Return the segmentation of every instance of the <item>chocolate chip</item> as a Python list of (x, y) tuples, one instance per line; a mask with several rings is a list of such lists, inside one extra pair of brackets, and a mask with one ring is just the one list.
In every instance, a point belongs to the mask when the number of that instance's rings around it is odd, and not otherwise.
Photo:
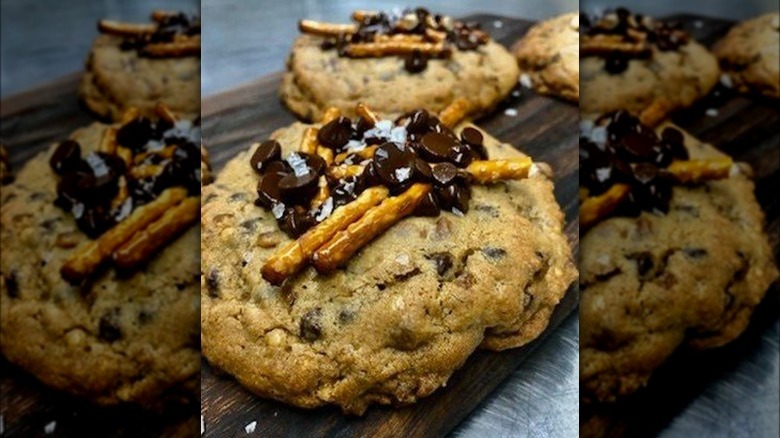
[(317, 223), (309, 212), (305, 208), (298, 206), (290, 208), (287, 208), (278, 222), (279, 226), (285, 233), (294, 238), (298, 237), (304, 233)]
[(430, 129), (429, 124), (429, 113), (424, 110), (417, 110), (412, 113), (409, 117), (408, 123), (406, 127), (407, 132), (411, 134), (421, 134), (426, 132)]
[(406, 70), (410, 73), (414, 74), (419, 73), (423, 71), (427, 68), (428, 60), (426, 56), (419, 51), (415, 50), (410, 55), (406, 57), (404, 65)]
[(450, 163), (439, 163), (432, 167), (432, 174), (434, 182), (441, 187), (445, 187), (453, 183), (453, 182), (458, 176), (458, 168), (454, 165)]
[(350, 120), (345, 117), (340, 117), (321, 127), (317, 136), (318, 141), (323, 145), (332, 149), (338, 149), (345, 145), (350, 140), (352, 133), (352, 125)]
[(322, 320), (322, 308), (315, 308), (305, 313), (301, 319), (300, 324), (300, 337), (308, 341), (315, 341), (321, 337), (323, 329)]
[(269, 163), (275, 161), (280, 160), (281, 156), (281, 146), (276, 140), (269, 140), (262, 143), (255, 151), (250, 161), (251, 166), (256, 172), (261, 173), (265, 171), (264, 166)]
[(344, 310), (340, 311), (338, 316), (339, 322), (345, 324), (354, 321), (354, 320), (356, 316), (356, 312), (353, 310)]
[(420, 142), (420, 146), (418, 150), (422, 156), (422, 157), (431, 162), (440, 162), (449, 161), (451, 154), (451, 152), (458, 144), (456, 140), (447, 134), (439, 132), (429, 132), (423, 136)]
[(263, 220), (260, 218), (254, 218), (256, 219), (251, 219), (244, 221), (239, 224), (239, 226), (250, 232), (254, 232), (257, 228), (257, 225)]
[(628, 69), (629, 59), (621, 54), (612, 54), (606, 57), (605, 62), (605, 69), (608, 73), (613, 74), (619, 74)]
[(484, 255), (490, 259), (497, 260), (505, 257), (507, 253), (505, 249), (490, 246), (486, 246), (481, 250)]
[(451, 253), (441, 252), (428, 255), (425, 257), (434, 262), (438, 276), (443, 276), (452, 268), (453, 264), (453, 259)]
[(470, 198), (470, 190), (469, 186), (462, 184), (454, 183), (442, 188), (437, 188), (435, 192), (440, 208), (451, 211), (455, 213), (464, 214), (468, 211), (468, 205)]
[(462, 142), (468, 145), (470, 150), (475, 154), (475, 159), (486, 160), (488, 159), (487, 151), (483, 143), (483, 136), (479, 130), (469, 127), (465, 127), (461, 133), (461, 138)]
[(414, 214), (416, 216), (431, 217), (435, 217), (439, 215), (441, 211), (434, 193), (430, 192), (420, 201), (415, 209)]
[(81, 152), (80, 144), (78, 142), (71, 140), (67, 140), (60, 143), (50, 158), (49, 162), (51, 167), (58, 175), (75, 170), (81, 160), (80, 156)]
[(145, 117), (138, 117), (125, 124), (117, 130), (116, 139), (118, 144), (131, 149), (135, 151), (140, 149), (147, 144), (147, 142), (153, 138), (155, 132), (154, 131), (151, 120)]
[(639, 276), (644, 276), (653, 269), (654, 265), (654, 259), (652, 254), (648, 252), (641, 252), (628, 255), (627, 258), (634, 260), (637, 268), (637, 272)]
[(99, 338), (107, 342), (112, 343), (122, 338), (122, 333), (119, 320), (120, 316), (118, 308), (115, 308), (102, 316), (99, 322), (99, 332), (98, 334)]
[(413, 180), (416, 164), (416, 157), (412, 151), (406, 146), (396, 143), (388, 142), (378, 147), (374, 154), (373, 163), (376, 174), (380, 181), (385, 185), (392, 187), (407, 183)]
[(219, 297), (219, 272), (215, 267), (206, 275), (206, 286), (209, 297), (214, 298)]
[(259, 204), (269, 209), (273, 208), (277, 204), (282, 202), (282, 196), (279, 189), (279, 183), (282, 178), (287, 175), (286, 173), (269, 171), (264, 174), (257, 187), (258, 198), (257, 200)]

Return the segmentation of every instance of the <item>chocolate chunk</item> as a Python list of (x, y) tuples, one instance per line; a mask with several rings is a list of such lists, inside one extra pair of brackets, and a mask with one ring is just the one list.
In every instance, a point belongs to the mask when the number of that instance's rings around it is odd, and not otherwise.
[(263, 173), (265, 170), (264, 166), (269, 163), (281, 159), (281, 146), (276, 140), (267, 140), (258, 147), (251, 158), (250, 163), (254, 170), (259, 173)]
[(321, 127), (318, 133), (317, 138), (320, 143), (325, 146), (332, 149), (338, 149), (345, 145), (350, 140), (352, 133), (352, 125), (350, 120), (345, 117), (340, 117)]
[(483, 142), (484, 141), (483, 136), (480, 131), (471, 127), (465, 127), (461, 133), (461, 139), (463, 143), (467, 144), (474, 155), (474, 159), (484, 160), (488, 160), (488, 154)]
[(80, 144), (78, 142), (71, 140), (67, 140), (60, 143), (50, 158), (49, 163), (54, 172), (60, 175), (75, 170), (81, 160), (80, 156), (81, 152)]
[(490, 259), (497, 260), (505, 257), (507, 253), (504, 249), (496, 247), (490, 246), (486, 246), (481, 250), (484, 255)]
[(410, 73), (414, 74), (419, 73), (423, 71), (427, 68), (428, 62), (427, 57), (420, 52), (416, 50), (406, 57), (404, 65), (406, 70)]
[(145, 117), (138, 117), (125, 124), (117, 130), (116, 139), (118, 144), (131, 149), (137, 151), (147, 144), (148, 141), (152, 139), (155, 133), (151, 120)]
[(99, 338), (107, 342), (112, 343), (122, 338), (122, 333), (120, 325), (120, 312), (118, 308), (114, 308), (102, 316), (99, 322), (99, 332), (98, 334)]
[(454, 183), (442, 188), (437, 188), (435, 192), (440, 208), (451, 211), (455, 213), (464, 214), (468, 211), (468, 206), (470, 198), (470, 187), (463, 184)]
[(422, 182), (429, 182), (433, 180), (433, 176), (432, 169), (429, 163), (419, 158), (415, 158), (415, 167), (414, 171), (415, 181)]
[(373, 161), (373, 167), (379, 180), (386, 186), (393, 187), (401, 185), (412, 181), (416, 167), (416, 156), (408, 147), (396, 143), (388, 142), (378, 147), (374, 154)]
[(116, 224), (115, 220), (108, 209), (103, 206), (99, 205), (84, 209), (84, 213), (75, 219), (80, 230), (86, 234), (92, 239), (97, 238), (107, 230)]
[(18, 293), (18, 284), (16, 275), (16, 271), (12, 271), (5, 277), (5, 281), (6, 289), (7, 293), (10, 298), (18, 298), (19, 294)]
[(409, 116), (409, 120), (406, 129), (409, 134), (422, 134), (426, 132), (430, 129), (429, 122), (429, 113), (424, 110), (416, 110)]
[(287, 174), (279, 179), (278, 184), (278, 190), (284, 202), (288, 204), (304, 204), (309, 202), (318, 191), (319, 176), (316, 173), (310, 172), (299, 176), (293, 173)]
[(453, 149), (458, 145), (457, 141), (447, 134), (439, 132), (429, 132), (423, 136), (419, 144), (420, 146), (418, 150), (422, 157), (431, 162), (444, 162), (449, 160)]
[(216, 298), (219, 297), (219, 272), (217, 269), (213, 269), (206, 275), (206, 285), (208, 296), (212, 298)]
[(317, 223), (309, 212), (305, 208), (298, 206), (295, 207), (287, 208), (282, 216), (278, 221), (279, 226), (285, 233), (294, 238), (298, 237), (304, 233)]
[(305, 313), (301, 319), (300, 324), (300, 337), (308, 341), (315, 341), (320, 338), (321, 338), (323, 329), (322, 318), (322, 308), (315, 308)]
[(431, 217), (435, 217), (439, 215), (441, 211), (434, 193), (429, 192), (418, 204), (414, 212), (414, 216)]
[(451, 253), (441, 252), (428, 255), (425, 257), (434, 262), (438, 276), (443, 276), (452, 268), (453, 264), (453, 259)]
[(282, 196), (279, 187), (280, 180), (287, 175), (287, 173), (272, 171), (267, 171), (259, 182), (257, 187), (258, 199), (259, 204), (269, 209), (273, 208), (277, 204), (282, 202)]

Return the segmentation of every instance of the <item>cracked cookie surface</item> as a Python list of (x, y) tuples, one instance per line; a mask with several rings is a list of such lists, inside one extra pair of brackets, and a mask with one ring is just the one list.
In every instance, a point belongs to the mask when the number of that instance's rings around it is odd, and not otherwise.
[(170, 58), (150, 58), (139, 56), (136, 50), (123, 50), (121, 46), (123, 38), (109, 35), (101, 35), (96, 38), (86, 63), (86, 70), (82, 78), (79, 90), (80, 99), (92, 111), (104, 119), (119, 120), (126, 109), (135, 106), (145, 117), (155, 117), (154, 108), (157, 102), (164, 102), (175, 113), (186, 119), (192, 119), (200, 115), (200, 58), (193, 56)]
[(535, 90), (540, 93), (554, 95), (576, 102), (579, 97), (579, 12), (573, 12), (556, 17), (533, 26), (523, 38), (514, 46), (513, 51), (519, 62), (521, 74), (527, 74)]
[(421, 108), (437, 113), (459, 98), (464, 98), (469, 102), (472, 115), (477, 116), (487, 113), (509, 94), (517, 82), (519, 73), (515, 59), (502, 45), (491, 41), (475, 50), (468, 51), (454, 50), (451, 59), (431, 59), (423, 72), (412, 74), (406, 71), (403, 57), (391, 56), (376, 58), (357, 59), (342, 57), (334, 50), (325, 51), (321, 49), (322, 38), (304, 35), (296, 40), (287, 61), (287, 70), (280, 91), (282, 100), (295, 114), (306, 120), (319, 120), (328, 106), (338, 107), (344, 116), (354, 117), (355, 102), (362, 102), (372, 108), (382, 108), (386, 117), (392, 119), (404, 113)]
[[(54, 147), (26, 162), (12, 185), (3, 186), (0, 200), (2, 204), (0, 237), (3, 250), (0, 256), (0, 346), (5, 357), (47, 385), (105, 404), (132, 402), (152, 407), (171, 401), (193, 402), (199, 399), (199, 381), (200, 355), (197, 330), (200, 304), (198, 288), (200, 226), (192, 227), (177, 239), (163, 248), (142, 270), (131, 275), (119, 275), (112, 267), (101, 271), (92, 281), (81, 287), (73, 287), (61, 278), (60, 269), (63, 263), (87, 238), (78, 228), (72, 214), (55, 206), (57, 178), (48, 163)], [(71, 137), (79, 142), (85, 153), (96, 150), (106, 125), (95, 123), (74, 133)]]
[(729, 75), (734, 86), (742, 92), (752, 91), (776, 98), (780, 98), (780, 13), (775, 12), (763, 15), (738, 24), (732, 28), (726, 36), (716, 44), (714, 52), (718, 59), (724, 72)]
[[(675, 350), (684, 346), (697, 349), (718, 347), (736, 338), (746, 327), (754, 309), (778, 275), (772, 252), (763, 229), (764, 216), (753, 195), (754, 183), (743, 175), (734, 175), (727, 179), (691, 186), (674, 186), (669, 212), (661, 216), (646, 212), (637, 217), (614, 217), (597, 224), (582, 237), (580, 255), (580, 365), (580, 386), (583, 401), (613, 401), (644, 386), (653, 373)], [(686, 134), (685, 143), (692, 159), (715, 158), (724, 154)]]
[[(537, 337), (546, 326), (554, 308), (576, 276), (569, 246), (562, 232), (563, 216), (553, 197), (551, 181), (540, 174), (524, 180), (472, 187), (470, 210), (462, 217), (443, 212), (439, 217), (407, 217), (374, 240), (352, 258), (345, 269), (322, 277), (311, 267), (276, 288), (261, 278), (261, 267), (277, 246), (289, 240), (279, 229), (271, 212), (253, 204), (258, 177), (249, 164), (250, 150), (232, 159), (203, 194), (202, 351), (212, 365), (234, 376), (243, 385), (259, 395), (306, 407), (335, 404), (348, 413), (360, 414), (372, 403), (401, 405), (411, 403), (443, 386), (451, 375), (477, 347), (498, 350), (524, 345)], [(308, 125), (297, 123), (273, 134), (287, 154), (297, 148)], [(490, 158), (520, 157), (515, 149), (484, 134)]]

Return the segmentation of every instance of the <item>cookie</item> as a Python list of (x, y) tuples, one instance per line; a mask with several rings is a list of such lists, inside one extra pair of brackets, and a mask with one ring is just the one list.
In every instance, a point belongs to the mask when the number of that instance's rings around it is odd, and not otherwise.
[(780, 99), (780, 13), (773, 12), (743, 22), (733, 27), (725, 37), (716, 44), (714, 52), (720, 63), (721, 68), (729, 77), (735, 88), (743, 92), (754, 92)]
[[(313, 267), (305, 267), (276, 287), (264, 278), (270, 261), (292, 242), (288, 234), (297, 234), (289, 221), (304, 222), (297, 210), (279, 203), (266, 204), (275, 193), (263, 182), (280, 168), (279, 156), (286, 156), (298, 179), (308, 174), (300, 166), (319, 166), (311, 156), (297, 151), (311, 125), (296, 123), (273, 134), (274, 141), (257, 144), (228, 162), (213, 184), (203, 189), (202, 311), (201, 334), (203, 353), (212, 365), (235, 377), (241, 384), (256, 394), (304, 407), (338, 404), (346, 413), (361, 414), (373, 403), (400, 405), (412, 403), (445, 385), (449, 377), (478, 348), (501, 350), (527, 344), (544, 330), (553, 310), (576, 275), (568, 243), (562, 232), (563, 216), (553, 196), (553, 184), (543, 172), (532, 172), (528, 178), (487, 185), (472, 184), (463, 205), (461, 195), (446, 198), (447, 184), (437, 187), (435, 206), (418, 204), (414, 214), (383, 230), (337, 268), (320, 273), (324, 244), (312, 257)], [(371, 129), (352, 127), (353, 139), (345, 163), (368, 166), (355, 180), (348, 177), (331, 189), (330, 208), (316, 208), (316, 214), (341, 215), (340, 196), (358, 197), (344, 206), (354, 206), (369, 190), (384, 190), (380, 184), (357, 194), (350, 192), (371, 178), (395, 179), (395, 190), (403, 190), (408, 175), (417, 175), (420, 163), (401, 166), (408, 152), (395, 146), (413, 138), (431, 144), (421, 133), (437, 122), (424, 111), (418, 111), (394, 125), (391, 121), (379, 122)], [(475, 144), (483, 145), (491, 159), (521, 159), (525, 155), (465, 123), (455, 130)], [(331, 145), (339, 136), (335, 126), (345, 122), (335, 119), (321, 128), (319, 140)], [(432, 171), (440, 185), (459, 174), (449, 162)], [(378, 148), (366, 162), (360, 144), (370, 139)], [(296, 179), (290, 175), (273, 185), (282, 189)], [(416, 183), (395, 197), (405, 196), (421, 184)], [(262, 180), (252, 169), (265, 169)], [(361, 237), (344, 230), (339, 236)], [(400, 167), (383, 167), (384, 159)], [(398, 143), (381, 143), (391, 136)]]
[(641, 117), (646, 124), (655, 125), (673, 110), (690, 106), (694, 101), (707, 94), (718, 81), (719, 69), (715, 57), (703, 46), (695, 41), (677, 25), (656, 20), (648, 16), (635, 15), (621, 8), (594, 19), (582, 14), (580, 21), (582, 35), (580, 56), (580, 111), (586, 118), (618, 110), (626, 110)]
[[(200, 353), (198, 331), (200, 301), (198, 291), (200, 226), (188, 224), (176, 234), (166, 236), (165, 245), (152, 246), (153, 254), (135, 269), (118, 270), (118, 250), (81, 282), (73, 284), (65, 280), (64, 269), (85, 246), (97, 242), (118, 224), (126, 223), (139, 211), (159, 198), (153, 198), (161, 186), (179, 184), (177, 177), (195, 175), (197, 162), (191, 172), (165, 170), (159, 177), (128, 180), (131, 171), (117, 178), (121, 166), (108, 153), (94, 154), (99, 149), (105, 151), (104, 135), (108, 129), (119, 129), (119, 149), (134, 143), (136, 157), (162, 145), (147, 146), (148, 135), (155, 137), (155, 133), (145, 129), (143, 119), (134, 119), (135, 128), (95, 123), (73, 133), (70, 140), (54, 146), (31, 159), (18, 171), (15, 182), (2, 188), (0, 282), (0, 347), (5, 358), (31, 374), (46, 385), (103, 404), (130, 402), (149, 407), (159, 407), (170, 402), (196, 402), (199, 398)], [(124, 186), (130, 193), (107, 214), (100, 198), (118, 199)], [(157, 160), (146, 156), (168, 170), (191, 162), (177, 158)], [(156, 233), (148, 227), (132, 237), (150, 238)], [(179, 143), (186, 130), (174, 128), (164, 132), (175, 135)], [(77, 194), (68, 189), (76, 177)], [(195, 212), (199, 210), (198, 196), (194, 194)], [(177, 149), (179, 155), (188, 149)]]
[[(363, 102), (374, 108), (381, 108), (391, 118), (418, 108), (438, 112), (457, 99), (464, 98), (469, 101), (471, 115), (476, 116), (487, 113), (512, 91), (517, 82), (519, 73), (515, 60), (505, 48), (491, 39), (485, 33), (445, 16), (439, 16), (438, 22), (426, 10), (418, 9), (395, 15), (375, 14), (363, 18), (350, 28), (354, 33), (340, 36), (307, 33), (296, 40), (287, 61), (287, 69), (280, 92), (282, 101), (298, 116), (307, 120), (320, 120), (326, 107), (335, 106), (347, 115), (352, 115), (356, 103)], [(400, 44), (401, 48), (396, 47), (367, 54), (350, 52), (350, 48), (371, 47), (378, 44)], [(445, 41), (436, 42), (426, 39), (432, 33)], [(422, 54), (413, 47), (429, 50), (433, 54)], [(311, 32), (305, 19), (301, 29)], [(408, 22), (414, 25), (407, 30), (402, 28)], [(343, 26), (317, 23), (316, 26)], [(381, 38), (390, 39), (385, 43), (377, 43)]]
[[(86, 63), (86, 69), (79, 87), (79, 98), (87, 108), (102, 118), (118, 121), (128, 107), (137, 108), (143, 116), (154, 117), (154, 106), (159, 102), (164, 102), (175, 112), (188, 119), (199, 117), (200, 108), (200, 19), (179, 14), (170, 14), (157, 17), (154, 25), (133, 25), (102, 20), (99, 28), (103, 34), (95, 39)], [(126, 31), (128, 27), (141, 30)]]
[[(640, 169), (648, 164), (635, 164), (631, 195), (612, 215), (583, 232), (580, 250), (580, 388), (583, 402), (612, 402), (638, 390), (647, 384), (656, 369), (679, 348), (705, 349), (719, 347), (738, 337), (748, 324), (753, 310), (762, 299), (771, 283), (779, 276), (764, 229), (764, 214), (753, 196), (754, 184), (739, 167), (727, 167), (717, 180), (669, 184), (661, 173), (653, 175)], [(729, 157), (668, 123), (656, 130), (663, 140), (653, 140), (655, 149), (685, 145), (675, 160), (707, 160), (729, 164)], [(597, 174), (592, 155), (585, 159), (581, 173), (585, 182)], [(632, 122), (627, 123), (623, 120), (624, 132), (649, 132)], [(665, 161), (668, 171), (680, 178), (675, 167), (668, 164), (672, 159), (656, 155), (655, 159)], [(625, 147), (639, 150), (636, 137)], [(629, 138), (610, 129), (608, 137)], [(593, 190), (598, 182), (584, 183)], [(617, 166), (611, 166), (612, 173), (621, 172)], [(610, 173), (601, 169), (601, 176)]]
[(541, 94), (557, 96), (575, 102), (579, 100), (579, 13), (572, 12), (539, 23), (530, 28), (523, 38), (514, 45), (513, 52), (519, 63), (521, 75), (521, 82), (530, 84), (535, 91)]

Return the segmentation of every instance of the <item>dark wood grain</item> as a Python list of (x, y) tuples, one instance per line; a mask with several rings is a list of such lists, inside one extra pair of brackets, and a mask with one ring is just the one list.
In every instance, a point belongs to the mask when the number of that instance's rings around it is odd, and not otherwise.
[[(679, 351), (664, 365), (657, 370), (646, 388), (618, 404), (584, 406), (581, 413), (582, 436), (623, 437), (649, 437), (657, 435), (710, 385), (734, 371), (741, 361), (756, 353), (762, 338), (780, 318), (780, 287), (775, 283), (753, 316), (750, 326), (740, 338), (723, 348), (703, 352)], [(766, 214), (766, 227), (776, 260), (780, 259), (780, 145), (780, 112), (776, 102), (759, 96), (744, 96), (720, 88), (692, 107), (673, 114), (672, 120), (700, 139), (712, 144), (740, 161), (749, 163), (755, 172), (756, 198)], [(681, 22), (694, 38), (709, 46), (723, 36), (734, 23), (730, 21), (689, 15), (677, 15), (670, 18)], [(717, 116), (707, 116), (707, 109), (717, 109)], [(720, 412), (727, 419), (729, 412)], [(707, 420), (700, 417), (699, 422)]]
[[(337, 436), (444, 436), (478, 405), (480, 401), (496, 387), (523, 362), (544, 339), (577, 305), (577, 290), (572, 288), (556, 311), (548, 329), (539, 339), (527, 346), (500, 353), (478, 352), (451, 378), (446, 387), (414, 405), (401, 409), (374, 406), (362, 417), (347, 417), (335, 408), (304, 410), (256, 397), (245, 390), (230, 377), (218, 374), (204, 361), (202, 367), (202, 412), (205, 418), (207, 436), (245, 436), (245, 425), (257, 421), (256, 435), (266, 437)], [(556, 173), (556, 196), (566, 212), (568, 223), (566, 232), (575, 248), (578, 241), (577, 212), (578, 162), (577, 148), (578, 110), (576, 106), (523, 91), (519, 97), (510, 98), (492, 115), (478, 122), (491, 134), (516, 146), (536, 159), (550, 163)], [(217, 169), (238, 152), (246, 149), (252, 140), (266, 138), (275, 130), (295, 120), (280, 104), (278, 94), (281, 72), (262, 78), (238, 89), (205, 99), (202, 105), (204, 143), (208, 148)], [(532, 23), (528, 21), (491, 16), (480, 15), (466, 18), (481, 22), (500, 42), (509, 45), (519, 38)], [(498, 17), (505, 23), (501, 29), (492, 29), (491, 23)], [(517, 117), (504, 115), (504, 108), (517, 109)]]
[[(31, 437), (44, 435), (44, 426), (55, 420), (57, 436), (70, 437), (93, 437), (196, 436), (199, 427), (198, 406), (193, 405), (164, 412), (148, 412), (136, 407), (124, 407), (102, 408), (45, 387), (16, 367), (0, 358), (0, 406), (5, 436)], [(33, 90), (4, 99), (0, 103), (0, 140), (9, 150), (12, 169), (18, 169), (28, 160), (45, 149), (54, 142), (63, 140), (73, 131), (94, 121), (92, 117), (78, 106), (77, 89), (80, 74), (72, 74)], [(1, 332), (0, 336), (13, 336), (16, 334)]]

